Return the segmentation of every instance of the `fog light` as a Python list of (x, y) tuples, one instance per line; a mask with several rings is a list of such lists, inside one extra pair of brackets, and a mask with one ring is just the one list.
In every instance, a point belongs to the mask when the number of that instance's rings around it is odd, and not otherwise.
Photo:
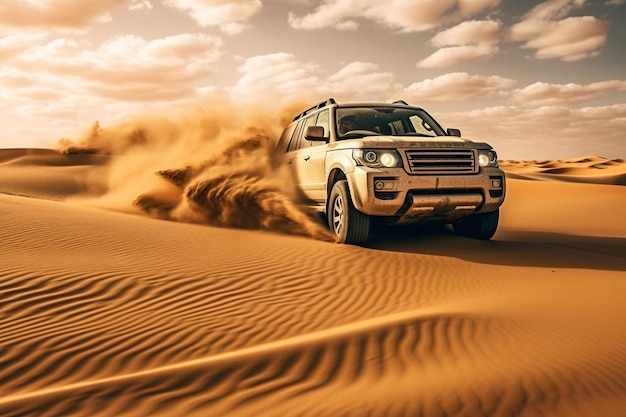
[(502, 188), (502, 180), (498, 179), (492, 179), (491, 182), (491, 187), (494, 188), (498, 189)]
[(398, 186), (396, 181), (393, 179), (375, 179), (373, 184), (374, 184), (375, 191), (393, 191), (397, 190)]

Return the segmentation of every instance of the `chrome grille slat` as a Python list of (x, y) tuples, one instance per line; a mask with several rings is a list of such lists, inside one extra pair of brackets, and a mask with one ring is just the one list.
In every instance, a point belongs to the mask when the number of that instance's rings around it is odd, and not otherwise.
[(437, 150), (418, 150), (414, 149), (405, 151), (410, 174), (417, 174), (421, 173), (428, 174), (440, 174), (477, 173), (477, 168), (474, 151), (470, 149), (466, 150), (449, 150), (445, 149)]

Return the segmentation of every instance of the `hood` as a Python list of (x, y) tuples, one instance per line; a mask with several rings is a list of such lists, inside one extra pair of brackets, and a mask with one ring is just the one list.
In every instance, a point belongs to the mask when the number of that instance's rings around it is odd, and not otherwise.
[(423, 137), (377, 136), (367, 136), (359, 139), (351, 139), (334, 142), (328, 145), (329, 149), (375, 148), (383, 148), (387, 149), (392, 148), (463, 148), (492, 149), (489, 145), (454, 136)]

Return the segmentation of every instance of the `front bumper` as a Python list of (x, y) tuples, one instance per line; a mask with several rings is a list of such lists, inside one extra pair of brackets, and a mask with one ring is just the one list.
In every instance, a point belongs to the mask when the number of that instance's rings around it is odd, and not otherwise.
[(505, 195), (505, 176), (503, 171), (498, 168), (481, 168), (477, 174), (449, 175), (409, 175), (401, 168), (378, 169), (358, 166), (347, 178), (355, 207), (361, 212), (373, 216), (399, 217), (405, 220), (413, 219), (417, 220), (425, 218), (452, 219), (468, 214), (494, 211), (503, 203)]

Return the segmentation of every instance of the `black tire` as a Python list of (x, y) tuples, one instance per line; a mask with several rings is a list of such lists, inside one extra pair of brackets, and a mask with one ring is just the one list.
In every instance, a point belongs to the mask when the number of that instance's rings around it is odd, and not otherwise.
[(356, 209), (352, 201), (346, 180), (340, 180), (333, 185), (327, 207), (327, 212), (328, 224), (331, 231), (336, 237), (340, 243), (353, 244), (361, 244), (366, 242), (369, 236), (370, 226), (370, 218)]
[(456, 233), (464, 236), (482, 240), (487, 240), (491, 239), (497, 230), (499, 218), (499, 209), (492, 212), (470, 215), (453, 224), (453, 227)]

